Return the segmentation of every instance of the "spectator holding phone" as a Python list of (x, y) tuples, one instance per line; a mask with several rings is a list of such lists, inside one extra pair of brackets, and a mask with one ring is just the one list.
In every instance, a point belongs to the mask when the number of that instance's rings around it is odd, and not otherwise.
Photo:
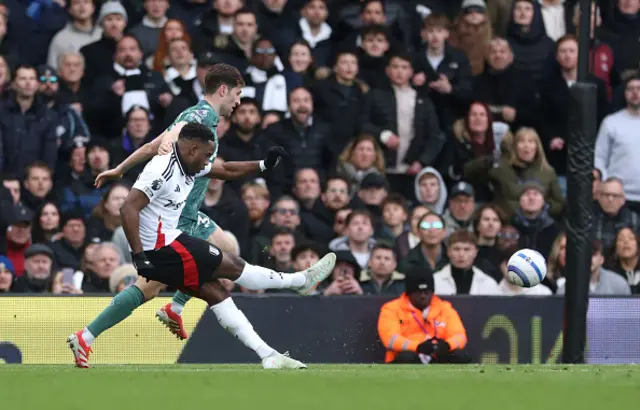
[(360, 266), (351, 252), (347, 251), (336, 251), (336, 263), (333, 271), (331, 275), (331, 282), (328, 287), (324, 290), (323, 295), (326, 296), (351, 295), (362, 295), (363, 292), (356, 278), (360, 275)]

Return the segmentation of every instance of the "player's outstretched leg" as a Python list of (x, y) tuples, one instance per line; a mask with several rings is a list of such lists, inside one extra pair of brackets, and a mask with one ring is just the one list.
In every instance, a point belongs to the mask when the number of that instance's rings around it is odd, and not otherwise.
[(311, 295), (314, 289), (325, 279), (330, 275), (335, 265), (336, 257), (334, 253), (327, 254), (314, 265), (303, 271), (291, 274), (281, 273), (262, 267), (250, 264), (237, 257), (225, 253), (219, 266), (214, 276), (227, 278), (232, 280), (239, 285), (250, 290), (273, 289), (283, 289), (287, 288), (295, 290), (302, 295)]
[(304, 364), (289, 357), (287, 353), (281, 354), (272, 348), (257, 334), (249, 321), (242, 311), (238, 309), (229, 293), (219, 281), (206, 282), (196, 294), (199, 298), (203, 299), (209, 303), (211, 311), (215, 314), (220, 324), (223, 328), (234, 336), (247, 347), (251, 349), (260, 357), (263, 368), (268, 369), (303, 369), (308, 367)]
[(137, 308), (149, 300), (153, 299), (165, 285), (158, 282), (151, 281), (147, 282), (146, 279), (139, 278), (136, 284), (125, 289), (113, 298), (110, 303), (87, 327), (72, 334), (67, 340), (69, 346), (73, 353), (76, 366), (82, 368), (86, 368), (90, 367), (88, 362), (92, 344), (97, 337), (106, 330), (114, 326), (127, 318)]

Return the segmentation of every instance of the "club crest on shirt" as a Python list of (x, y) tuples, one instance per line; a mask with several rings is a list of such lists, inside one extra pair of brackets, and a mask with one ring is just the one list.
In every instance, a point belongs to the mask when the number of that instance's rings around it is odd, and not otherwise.
[(163, 184), (163, 180), (160, 178), (155, 180), (154, 180), (151, 185), (151, 188), (156, 191), (160, 189), (161, 188)]

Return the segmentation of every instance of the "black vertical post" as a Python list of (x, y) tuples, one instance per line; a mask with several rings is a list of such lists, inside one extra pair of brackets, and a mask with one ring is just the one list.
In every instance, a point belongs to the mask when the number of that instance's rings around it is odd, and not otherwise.
[(597, 133), (597, 94), (595, 85), (586, 83), (587, 75), (589, 71), (589, 56), (591, 13), (591, 0), (581, 0), (578, 77), (578, 82), (571, 87), (568, 125), (569, 129), (567, 164), (568, 189), (567, 216), (567, 243), (565, 275), (566, 273), (563, 341), (563, 352), (562, 359), (564, 363), (584, 363), (586, 340), (586, 321), (588, 302), (593, 231), (592, 186), (595, 141)]

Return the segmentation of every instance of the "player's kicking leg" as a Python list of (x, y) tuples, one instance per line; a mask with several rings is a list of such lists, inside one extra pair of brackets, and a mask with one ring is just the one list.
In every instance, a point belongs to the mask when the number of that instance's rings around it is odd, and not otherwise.
[[(189, 337), (184, 327), (181, 315), (184, 307), (191, 297), (182, 291), (177, 291), (172, 298), (171, 302), (159, 309), (156, 313), (156, 318), (169, 329), (169, 331), (182, 340)], [(202, 224), (199, 223), (195, 228), (192, 236), (202, 239), (206, 238), (207, 242), (216, 246), (224, 252), (237, 255), (236, 245), (223, 230), (218, 228), (212, 220), (202, 213), (202, 220), (207, 222)]]
[(89, 356), (93, 342), (100, 334), (129, 317), (133, 311), (143, 304), (157, 296), (160, 291), (166, 287), (166, 285), (155, 281), (147, 281), (146, 279), (139, 277), (136, 284), (125, 289), (113, 298), (108, 306), (88, 325), (83, 329), (76, 332), (70, 336), (67, 340), (74, 356), (76, 367), (89, 368)]

